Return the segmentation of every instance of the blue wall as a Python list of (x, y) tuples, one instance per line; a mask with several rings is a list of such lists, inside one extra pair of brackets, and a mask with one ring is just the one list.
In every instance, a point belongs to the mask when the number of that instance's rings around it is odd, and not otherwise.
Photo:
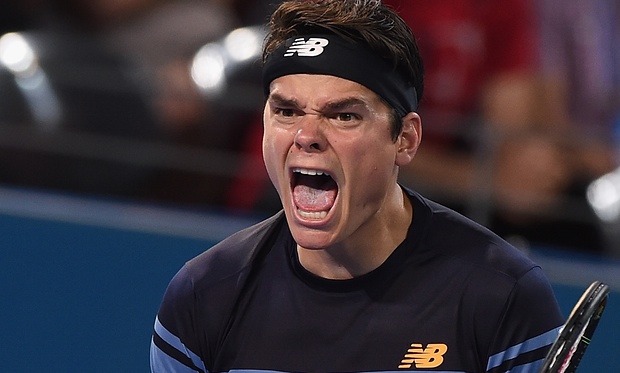
[(206, 241), (30, 219), (0, 216), (0, 319), (2, 323), (0, 357), (0, 372), (148, 372), (148, 351), (154, 318), (167, 282), (186, 260), (208, 247)]
[[(153, 321), (162, 295), (169, 280), (185, 261), (209, 247), (216, 239), (157, 233), (152, 231), (58, 220), (47, 216), (20, 216), (14, 213), (0, 213), (0, 316), (2, 323), (0, 334), (0, 372), (148, 372), (148, 352)], [(620, 363), (618, 339), (615, 333), (620, 330), (620, 295), (612, 291), (608, 307), (593, 341), (585, 356), (581, 372), (616, 372)], [(568, 314), (585, 286), (553, 283), (565, 313)]]

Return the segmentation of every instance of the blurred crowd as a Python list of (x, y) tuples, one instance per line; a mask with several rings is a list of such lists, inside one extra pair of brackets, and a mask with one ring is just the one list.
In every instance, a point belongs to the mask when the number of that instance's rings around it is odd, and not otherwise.
[[(18, 32), (37, 54), (33, 68), (21, 71), (0, 67), (0, 138), (0, 184), (45, 188), (266, 215), (280, 208), (263, 168), (260, 153), (262, 98), (258, 60), (260, 48), (249, 59), (228, 61), (226, 83), (217, 90), (206, 91), (193, 74), (197, 54), (208, 46), (222, 46), (233, 31), (249, 26), (258, 36), (276, 0), (4, 0), (0, 5), (0, 35)], [(399, 12), (417, 35), (425, 65), (425, 85), (420, 112), (424, 125), (422, 146), (412, 166), (401, 171), (402, 183), (481, 222), (517, 244), (532, 244), (598, 253), (614, 251), (586, 195), (591, 182), (617, 168), (620, 164), (620, 2), (613, 0), (383, 0)], [(10, 39), (0, 36), (0, 61), (5, 42)]]

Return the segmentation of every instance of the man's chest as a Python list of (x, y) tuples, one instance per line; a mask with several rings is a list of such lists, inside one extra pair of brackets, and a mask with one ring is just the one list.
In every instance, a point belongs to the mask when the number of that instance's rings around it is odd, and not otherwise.
[(415, 283), (407, 287), (397, 281), (383, 294), (372, 294), (362, 291), (331, 293), (316, 291), (293, 279), (282, 281), (258, 282), (252, 293), (237, 309), (218, 354), (216, 371), (259, 369), (286, 372), (338, 372), (394, 371), (421, 368), (441, 368), (445, 370), (462, 370), (464, 364), (471, 368), (476, 362), (475, 354), (470, 351), (463, 356), (460, 346), (465, 339), (471, 340), (471, 326), (457, 317), (460, 307), (459, 302), (449, 301), (425, 291), (417, 291)]

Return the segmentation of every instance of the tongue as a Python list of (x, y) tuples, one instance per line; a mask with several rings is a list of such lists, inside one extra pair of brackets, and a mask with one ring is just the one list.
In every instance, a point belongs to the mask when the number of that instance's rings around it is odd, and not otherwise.
[(337, 187), (334, 181), (330, 178), (301, 175), (297, 179), (297, 184), (294, 188), (293, 193), (294, 201), (298, 208), (307, 211), (324, 211), (329, 209), (333, 206), (337, 193)]

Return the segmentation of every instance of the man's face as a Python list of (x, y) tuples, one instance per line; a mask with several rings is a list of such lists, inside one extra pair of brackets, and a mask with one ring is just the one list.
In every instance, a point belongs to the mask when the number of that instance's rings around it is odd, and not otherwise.
[(280, 196), (291, 231), (299, 246), (309, 249), (323, 249), (338, 245), (350, 246), (362, 243), (365, 238), (372, 237), (372, 231), (385, 222), (387, 211), (383, 208), (399, 189), (396, 183), (398, 168), (396, 162), (398, 144), (392, 140), (390, 129), (390, 109), (375, 93), (360, 84), (334, 76), (297, 74), (280, 77), (271, 83), (269, 96), (264, 111), (263, 154), (268, 173)]

